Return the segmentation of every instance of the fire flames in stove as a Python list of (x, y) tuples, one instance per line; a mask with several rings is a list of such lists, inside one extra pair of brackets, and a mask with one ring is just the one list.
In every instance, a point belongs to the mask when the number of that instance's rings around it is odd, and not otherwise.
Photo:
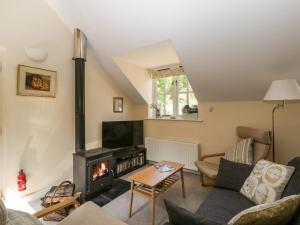
[(107, 160), (108, 161), (104, 161), (94, 164), (93, 167), (93, 172), (92, 177), (93, 181), (97, 180), (97, 179), (109, 174), (109, 161)]

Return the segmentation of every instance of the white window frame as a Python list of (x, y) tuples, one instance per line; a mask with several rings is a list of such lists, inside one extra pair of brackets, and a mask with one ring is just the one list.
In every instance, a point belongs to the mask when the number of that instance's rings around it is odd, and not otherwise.
[(175, 110), (176, 114), (176, 116), (180, 116), (183, 114), (179, 114), (179, 94), (184, 94), (186, 95), (187, 105), (190, 105), (190, 101), (189, 96), (190, 92), (191, 94), (195, 94), (194, 93), (188, 80), (187, 78), (187, 89), (184, 91), (179, 91), (178, 84), (177, 86), (178, 82), (178, 76), (177, 76), (175, 77), (174, 78), (176, 84), (175, 86), (176, 92), (175, 90), (176, 94), (176, 103), (177, 105)]
[[(173, 114), (169, 116), (173, 116), (178, 117), (182, 116), (182, 113), (180, 116), (179, 111), (179, 104), (178, 100), (179, 98), (179, 94), (186, 94), (187, 104), (190, 105), (189, 95), (191, 93), (195, 94), (194, 93), (192, 89), (188, 80), (187, 78), (187, 89), (184, 91), (179, 91), (178, 84), (177, 86), (178, 80), (178, 76), (173, 76), (173, 81), (172, 83), (173, 87), (173, 91), (172, 95), (173, 97)], [(159, 79), (153, 79), (153, 102), (157, 104), (157, 94), (158, 96), (157, 89), (157, 80)], [(166, 88), (165, 87), (163, 95), (164, 97), (164, 106), (163, 111), (159, 112), (161, 113), (161, 116), (166, 116), (166, 96), (169, 94), (166, 92)]]

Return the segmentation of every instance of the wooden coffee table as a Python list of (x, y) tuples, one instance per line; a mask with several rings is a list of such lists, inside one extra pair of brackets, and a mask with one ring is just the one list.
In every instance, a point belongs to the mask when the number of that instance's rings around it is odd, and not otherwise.
[(186, 165), (182, 164), (168, 161), (163, 161), (158, 164), (163, 164), (171, 166), (175, 168), (175, 169), (169, 172), (161, 172), (153, 165), (142, 170), (136, 173), (129, 177), (131, 181), (131, 191), (129, 209), (129, 218), (132, 214), (133, 193), (139, 194), (150, 200), (152, 204), (152, 225), (156, 224), (155, 223), (155, 200), (175, 183), (179, 180), (181, 180), (182, 186), (182, 194), (184, 199), (185, 197), (184, 179), (183, 172), (183, 167)]

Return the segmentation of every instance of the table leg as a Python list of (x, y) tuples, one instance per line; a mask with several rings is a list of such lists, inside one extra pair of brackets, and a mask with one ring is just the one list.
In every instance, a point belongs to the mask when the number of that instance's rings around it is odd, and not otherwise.
[(182, 193), (184, 199), (185, 197), (185, 191), (184, 178), (183, 169), (180, 170), (181, 175), (181, 179), (182, 189)]
[(155, 225), (155, 187), (152, 188), (151, 196), (152, 210), (152, 225)]
[(130, 196), (129, 211), (129, 219), (131, 217), (132, 213), (132, 207), (133, 199), (133, 195), (134, 181), (131, 181), (131, 191)]

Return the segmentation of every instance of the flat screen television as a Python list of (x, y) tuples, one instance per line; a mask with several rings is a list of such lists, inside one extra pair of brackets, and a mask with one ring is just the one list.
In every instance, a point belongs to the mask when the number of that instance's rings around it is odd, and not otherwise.
[(143, 121), (108, 121), (102, 123), (102, 146), (106, 148), (119, 148), (132, 146), (143, 145), (144, 143), (143, 125)]

